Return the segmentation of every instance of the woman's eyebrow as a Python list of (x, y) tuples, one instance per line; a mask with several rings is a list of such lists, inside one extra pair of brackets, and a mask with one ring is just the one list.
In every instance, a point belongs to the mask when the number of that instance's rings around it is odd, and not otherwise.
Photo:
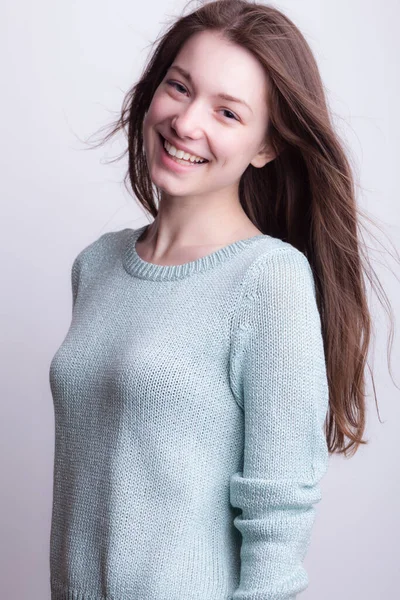
[[(215, 94), (216, 97), (224, 99), (228, 101), (242, 104), (246, 107), (253, 113), (251, 108), (248, 103), (241, 99), (232, 96), (226, 93), (220, 92), (222, 93)], [(189, 72), (184, 69), (178, 65), (171, 65), (168, 70), (175, 69), (193, 85), (193, 80)]]

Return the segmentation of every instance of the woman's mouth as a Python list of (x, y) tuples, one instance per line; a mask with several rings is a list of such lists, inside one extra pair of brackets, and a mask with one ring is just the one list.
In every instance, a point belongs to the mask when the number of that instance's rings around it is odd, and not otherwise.
[(178, 164), (182, 165), (186, 167), (198, 167), (203, 165), (209, 162), (209, 161), (205, 159), (201, 162), (192, 161), (188, 159), (178, 158), (168, 153), (166, 149), (164, 144), (165, 142), (165, 138), (160, 134), (158, 134), (159, 136), (162, 148), (162, 152), (166, 155), (166, 157), (175, 163)]

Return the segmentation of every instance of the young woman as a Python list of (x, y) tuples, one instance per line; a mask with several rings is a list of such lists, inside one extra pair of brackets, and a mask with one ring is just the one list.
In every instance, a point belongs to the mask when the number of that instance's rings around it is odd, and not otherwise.
[(329, 453), (355, 451), (363, 441), (365, 402), (364, 373), (370, 332), (352, 177), (346, 156), (332, 127), (317, 66), (304, 37), (288, 18), (274, 8), (241, 0), (210, 2), (176, 21), (161, 38), (139, 82), (129, 92), (111, 136), (122, 128), (128, 132), (129, 179), (137, 199), (154, 219), (148, 226), (105, 233), (78, 254), (72, 266), (73, 314), (69, 332), (51, 362), (50, 375), (56, 422), (53, 508), (50, 555), (52, 600), (293, 600), (309, 583), (303, 564), (321, 494), (319, 484), (328, 467)]

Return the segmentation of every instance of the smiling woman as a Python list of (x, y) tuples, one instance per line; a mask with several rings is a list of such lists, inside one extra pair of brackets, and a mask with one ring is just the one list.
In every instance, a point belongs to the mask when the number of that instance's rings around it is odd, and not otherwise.
[(73, 308), (71, 327), (49, 366), (56, 430), (50, 559), (52, 600), (292, 600), (309, 585), (304, 563), (330, 452), (347, 453), (365, 443), (365, 365), (369, 348), (371, 321), (364, 281), (365, 270), (358, 233), (359, 219), (349, 162), (332, 124), (315, 58), (299, 29), (277, 8), (244, 0), (217, 0), (177, 20), (161, 37), (142, 75), (124, 99), (121, 115), (106, 140), (122, 129), (127, 134), (129, 166), (126, 176), (138, 201), (154, 219), (150, 225), (103, 234), (76, 256), (71, 273)]
[[(240, 178), (249, 165), (259, 169), (276, 156), (266, 144), (265, 135), (268, 117), (267, 100), (267, 78), (262, 67), (253, 55), (240, 46), (231, 42), (219, 33), (205, 30), (195, 33), (183, 45), (155, 91), (143, 123), (143, 139), (148, 169), (152, 181), (161, 191), (161, 212), (167, 205), (176, 206), (185, 199), (203, 198), (199, 219), (212, 221), (217, 205), (219, 211), (223, 205), (225, 216), (237, 227), (248, 222), (248, 218), (240, 204), (238, 196), (238, 186)], [(165, 161), (156, 141), (158, 133), (179, 151), (209, 160), (198, 173), (177, 167), (178, 161), (184, 168), (187, 163), (173, 159)], [(218, 204), (208, 202), (208, 210), (204, 199), (214, 195), (218, 190)], [(172, 74), (182, 80), (171, 79)]]

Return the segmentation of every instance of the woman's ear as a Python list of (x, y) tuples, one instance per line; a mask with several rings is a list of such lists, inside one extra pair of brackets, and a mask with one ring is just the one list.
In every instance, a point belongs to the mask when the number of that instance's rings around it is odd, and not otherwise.
[(251, 165), (257, 168), (262, 168), (266, 164), (271, 161), (275, 159), (277, 155), (275, 151), (272, 149), (268, 143), (265, 143), (258, 153), (253, 158), (250, 163)]

